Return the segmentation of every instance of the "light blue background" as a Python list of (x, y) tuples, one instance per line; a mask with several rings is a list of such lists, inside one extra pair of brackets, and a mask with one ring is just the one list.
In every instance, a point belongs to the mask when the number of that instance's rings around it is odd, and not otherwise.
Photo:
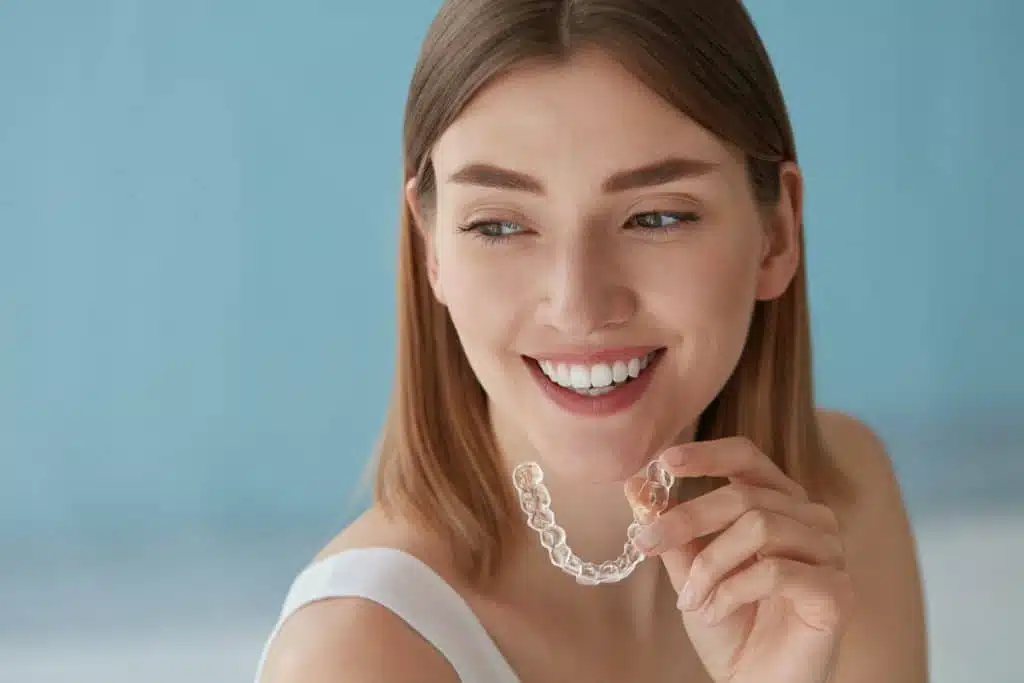
[[(424, 30), (439, 2), (386, 0), (370, 3), (313, 1), (9, 0), (0, 5), (0, 550), (90, 547), (130, 548), (167, 537), (244, 538), (333, 531), (349, 517), (349, 498), (380, 426), (392, 372), (395, 223), (400, 189), (399, 135), (406, 87)], [(807, 222), (818, 377), (821, 402), (860, 414), (886, 436), (915, 511), (934, 505), (961, 506), (1015, 498), (1024, 478), (1016, 421), (1024, 411), (1024, 310), (1016, 268), (1023, 253), (1021, 135), (1024, 3), (993, 0), (863, 0), (856, 2), (758, 0), (749, 3), (781, 73), (808, 181)]]

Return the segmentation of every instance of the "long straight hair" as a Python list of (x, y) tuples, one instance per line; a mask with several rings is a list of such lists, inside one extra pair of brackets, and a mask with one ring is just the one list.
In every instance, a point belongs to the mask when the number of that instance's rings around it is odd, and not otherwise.
[[(641, 82), (699, 124), (745, 153), (754, 197), (766, 207), (780, 200), (780, 164), (797, 158), (790, 121), (773, 66), (752, 21), (740, 0), (447, 0), (430, 27), (412, 77), (405, 114), (403, 148), (405, 181), (416, 178), (421, 214), (429, 222), (437, 188), (429, 155), (437, 140), (482, 87), (524, 62), (561, 64), (582, 48), (598, 48), (617, 60)], [(470, 579), (483, 581), (495, 575), (508, 542), (520, 528), (518, 508), (491, 431), (485, 395), (464, 354), (447, 310), (435, 300), (428, 282), (425, 247), (411, 208), (402, 200), (397, 271), (397, 365), (392, 398), (375, 458), (374, 500), (385, 512), (412, 520), (445, 537), (457, 567)], [(746, 436), (765, 452), (790, 476), (816, 492), (840, 478), (823, 445), (815, 414), (806, 276), (801, 228), (800, 263), (792, 283), (779, 299), (757, 302), (745, 348), (731, 378), (698, 420), (697, 439)]]

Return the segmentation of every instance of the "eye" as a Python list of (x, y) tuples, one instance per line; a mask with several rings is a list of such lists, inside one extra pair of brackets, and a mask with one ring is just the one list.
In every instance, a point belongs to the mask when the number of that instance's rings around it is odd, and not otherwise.
[(509, 221), (478, 221), (459, 226), (459, 231), (465, 233), (470, 233), (479, 238), (491, 242), (498, 242), (509, 238), (525, 231), (522, 225)]
[(683, 225), (699, 222), (700, 216), (694, 212), (664, 212), (657, 211), (633, 214), (627, 222), (628, 227), (650, 231), (659, 231), (677, 228)]

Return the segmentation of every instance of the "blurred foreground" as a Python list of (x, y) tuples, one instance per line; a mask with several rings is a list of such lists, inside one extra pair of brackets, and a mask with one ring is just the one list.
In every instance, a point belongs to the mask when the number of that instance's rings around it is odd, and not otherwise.
[[(265, 637), (271, 627), (290, 580), (318, 547), (319, 539), (291, 539), (281, 543), (261, 542), (229, 548), (194, 543), (165, 549), (145, 560), (138, 557), (90, 561), (77, 557), (61, 566), (56, 557), (44, 567), (6, 564), (0, 596), (4, 617), (0, 632), (0, 681), (15, 683), (110, 683), (243, 682), (250, 681)], [(933, 683), (1024, 682), (1018, 651), (1020, 644), (1019, 616), (1024, 612), (1024, 507), (958, 514), (938, 513), (915, 517), (928, 599)]]

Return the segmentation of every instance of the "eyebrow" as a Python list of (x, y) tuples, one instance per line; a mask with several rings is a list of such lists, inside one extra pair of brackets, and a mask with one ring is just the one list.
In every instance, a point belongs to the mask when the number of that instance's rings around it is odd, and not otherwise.
[[(704, 160), (680, 157), (670, 157), (643, 166), (614, 173), (603, 182), (601, 188), (603, 193), (616, 193), (634, 189), (659, 186), (682, 179), (704, 175), (718, 169), (718, 164)], [(544, 184), (538, 179), (528, 174), (487, 163), (477, 162), (466, 165), (449, 176), (448, 181), (452, 183), (541, 194), (547, 193)]]

